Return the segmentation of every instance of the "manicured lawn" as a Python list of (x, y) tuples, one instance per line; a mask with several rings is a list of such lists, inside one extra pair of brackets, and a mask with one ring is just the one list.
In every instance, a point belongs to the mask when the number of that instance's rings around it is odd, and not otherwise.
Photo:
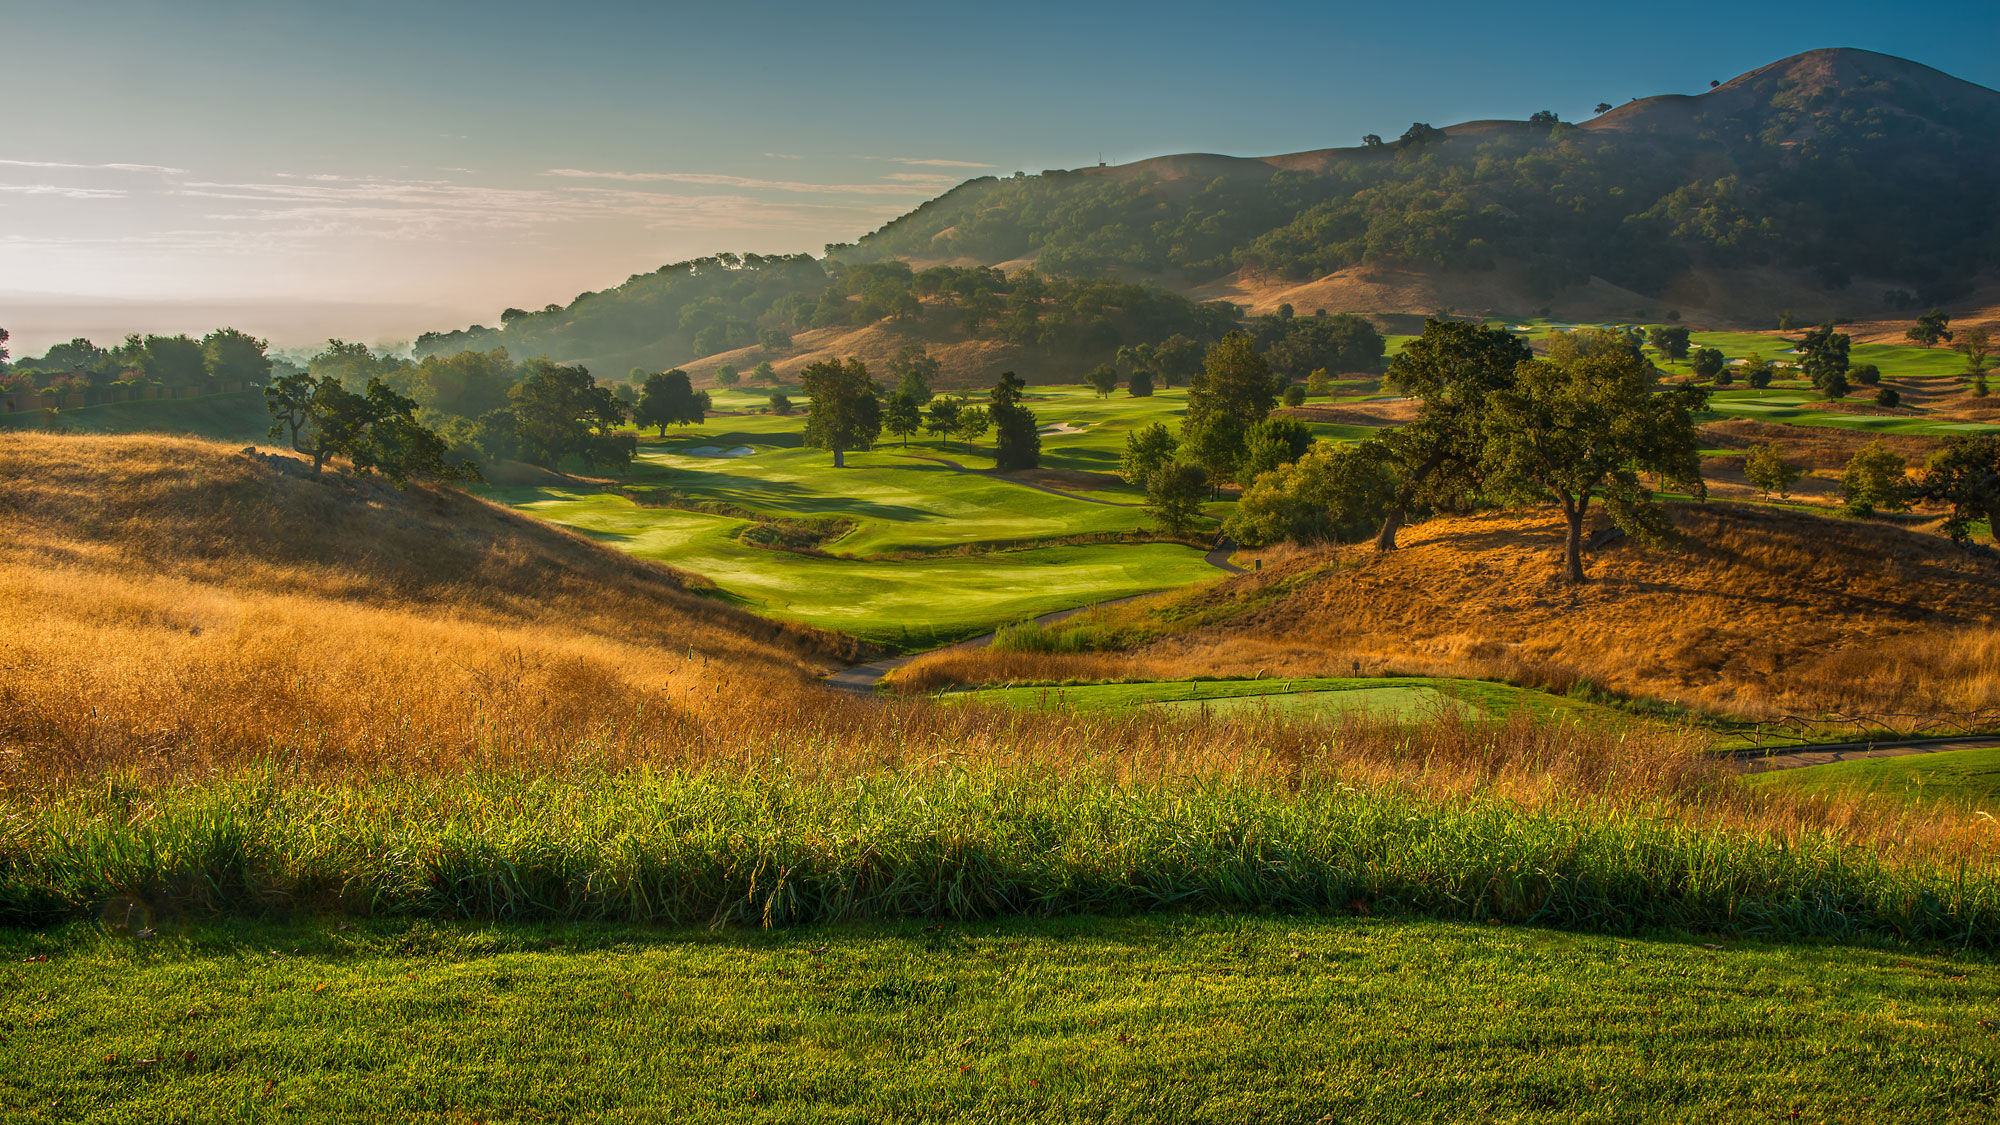
[(1151, 706), (1178, 712), (1210, 710), (1217, 714), (1252, 715), (1265, 711), (1284, 718), (1333, 718), (1358, 712), (1393, 720), (1419, 720), (1442, 712), (1472, 718), (1501, 717), (1523, 708), (1541, 718), (1590, 718), (1625, 724), (1633, 719), (1583, 702), (1488, 681), (1407, 677), (1312, 678), (1308, 679), (1197, 680), (996, 688), (948, 694), (943, 698), (997, 703), (1029, 709), (1067, 709), (1081, 712), (1122, 711)]
[(1970, 749), (1965, 750), (1848, 761), (1755, 775), (1747, 780), (1753, 784), (1779, 786), (1810, 794), (1865, 793), (1892, 800), (1950, 805), (1967, 810), (2000, 811), (2000, 749)]
[(2000, 979), (1990, 962), (1964, 954), (1741, 942), (1711, 949), (1698, 936), (1616, 937), (1371, 917), (1157, 917), (924, 925), (917, 923), (745, 931), (399, 924), (207, 926), (138, 943), (81, 926), (45, 935), (0, 931), (0, 1115), (18, 1122), (234, 1121), (1062, 1121), (1987, 1122), (1996, 1110)]
[[(735, 538), (749, 522), (731, 517), (670, 509), (642, 508), (616, 494), (535, 488), (491, 489), (495, 499), (644, 557), (703, 574), (729, 595), (763, 614), (839, 630), (875, 643), (903, 649), (922, 649), (975, 635), (1000, 624), (1060, 609), (1221, 576), (1196, 550), (1175, 544), (1096, 544), (878, 561), (832, 558), (750, 547)], [(1006, 485), (1033, 498), (1045, 495)], [(1054, 503), (1085, 505), (1048, 496)]]

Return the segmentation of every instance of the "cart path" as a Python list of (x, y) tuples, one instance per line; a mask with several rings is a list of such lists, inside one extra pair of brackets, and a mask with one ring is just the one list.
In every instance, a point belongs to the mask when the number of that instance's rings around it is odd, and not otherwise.
[(2000, 747), (2000, 736), (1977, 735), (1937, 738), (1886, 739), (1832, 743), (1817, 743), (1732, 752), (1732, 756), (1743, 773), (1759, 773), (1807, 767), (1845, 761), (1936, 753), (1958, 750)]

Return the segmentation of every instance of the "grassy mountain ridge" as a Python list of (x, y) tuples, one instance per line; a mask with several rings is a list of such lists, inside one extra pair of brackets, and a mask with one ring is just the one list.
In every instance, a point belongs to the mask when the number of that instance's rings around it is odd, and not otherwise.
[(1487, 121), (1467, 123), (1377, 146), (1317, 150), (1258, 159), (1187, 153), (1115, 167), (971, 181), (832, 255), (852, 262), (897, 257), (991, 263), (1030, 260), (1045, 270), (1153, 275), (1195, 285), (1235, 273), (1298, 281), (1365, 264), (1457, 273), (1519, 271), (1523, 298), (1554, 299), (1596, 277), (1641, 294), (1661, 294), (1688, 271), (1777, 266), (1835, 291), (1860, 279), (1901, 284), (1928, 302), (1958, 294), (2000, 262), (2000, 232), (1987, 187), (2000, 170), (2000, 158), (1985, 141), (2000, 125), (2000, 94), (1892, 56), (1847, 49), (1812, 51), (1751, 72), (1705, 94), (1638, 99), (1580, 125)]

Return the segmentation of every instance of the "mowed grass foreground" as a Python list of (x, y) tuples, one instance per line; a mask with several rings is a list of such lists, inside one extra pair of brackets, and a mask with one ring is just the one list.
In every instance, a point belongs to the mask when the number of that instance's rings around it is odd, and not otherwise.
[(972, 925), (877, 924), (751, 932), (573, 926), (327, 925), (202, 927), (138, 942), (81, 929), (0, 935), (0, 1115), (23, 1122), (164, 1120), (397, 1121), (1069, 1121), (1991, 1121), (2000, 1036), (1981, 1023), (2000, 1009), (2000, 977), (1982, 957), (1834, 947), (1583, 936), (1524, 928), (1349, 918), (1333, 920), (1275, 917), (1020, 920)]

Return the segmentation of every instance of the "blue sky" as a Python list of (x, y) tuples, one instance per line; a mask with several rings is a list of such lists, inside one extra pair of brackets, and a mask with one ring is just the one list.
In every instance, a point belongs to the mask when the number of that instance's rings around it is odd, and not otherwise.
[(879, 4), (465, 3), (97, 2), (6, 5), (0, 160), (0, 319), (25, 350), (80, 331), (199, 329), (225, 319), (291, 344), (334, 333), (379, 341), (571, 297), (678, 258), (719, 250), (804, 251), (852, 238), (964, 178), (1201, 150), (1253, 155), (1353, 144), (1363, 133), (1552, 109), (1569, 120), (1598, 102), (1685, 91), (1815, 46), (1855, 46), (1901, 55), (2000, 88), (2000, 5), (1950, 2), (1895, 10), (1864, 3), (1677, 4), (1670, 9), (1612, 4)]

